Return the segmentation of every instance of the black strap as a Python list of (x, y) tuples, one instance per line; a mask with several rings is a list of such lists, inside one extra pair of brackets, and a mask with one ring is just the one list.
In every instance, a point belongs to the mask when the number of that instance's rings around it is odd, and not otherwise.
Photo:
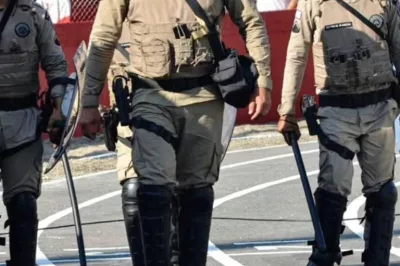
[(215, 83), (210, 76), (206, 76), (195, 78), (168, 79), (162, 80), (151, 79), (140, 77), (133, 75), (132, 78), (132, 82), (136, 89), (150, 89), (161, 88), (166, 91), (175, 92), (180, 92), (196, 88), (209, 86)]
[(192, 10), (196, 16), (203, 20), (207, 27), (209, 32), (207, 35), (208, 41), (209, 39), (210, 46), (217, 61), (220, 61), (226, 57), (226, 50), (223, 44), (220, 40), (218, 32), (214, 23), (211, 23), (207, 16), (206, 12), (204, 10), (199, 3), (195, 0), (186, 0), (187, 3)]
[(36, 94), (32, 94), (27, 96), (19, 98), (0, 98), (0, 111), (6, 111), (8, 112), (13, 111), (30, 108), (33, 107), (38, 107), (38, 98)]
[(164, 128), (164, 127), (145, 119), (141, 117), (133, 117), (131, 121), (134, 128), (139, 129), (139, 128), (144, 129), (155, 134), (164, 139), (167, 143), (171, 144), (175, 151), (176, 152), (178, 152), (179, 147), (179, 143), (178, 139), (174, 137), (172, 133)]
[(315, 132), (316, 136), (317, 135), (320, 142), (323, 146), (329, 150), (336, 152), (338, 155), (347, 160), (353, 160), (355, 153), (346, 147), (341, 145), (330, 139), (329, 138), (323, 131), (320, 126), (317, 122), (317, 119), (316, 114), (317, 110), (316, 106), (312, 106), (307, 108), (303, 114), (306, 120), (306, 122), (310, 132)]
[(336, 0), (339, 4), (356, 17), (362, 22), (370, 28), (384, 40), (386, 40), (386, 34), (385, 34), (376, 26), (370, 21), (361, 14), (356, 10), (348, 4), (342, 0)]
[(377, 103), (385, 101), (393, 97), (393, 90), (392, 86), (388, 88), (361, 94), (339, 95), (318, 95), (319, 101), (319, 106), (324, 107), (332, 107), (347, 108), (352, 109), (365, 107), (369, 105), (377, 104)]
[(9, 19), (11, 15), (12, 11), (13, 10), (17, 0), (11, 0), (7, 6), (4, 13), (2, 18), (0, 22), (0, 42), (1, 44), (2, 34)]

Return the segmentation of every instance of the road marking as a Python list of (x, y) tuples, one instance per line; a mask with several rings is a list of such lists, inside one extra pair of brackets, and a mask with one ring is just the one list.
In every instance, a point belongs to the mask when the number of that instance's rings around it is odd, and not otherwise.
[[(361, 207), (361, 206), (365, 204), (365, 197), (362, 195), (355, 199), (348, 205), (347, 210), (344, 215), (344, 219), (351, 219), (355, 217), (357, 217), (358, 212)], [(363, 239), (364, 229), (364, 227), (360, 224), (358, 220), (348, 220), (350, 221), (345, 221), (345, 225), (354, 233), (362, 239)], [(394, 255), (400, 257), (400, 248), (397, 248), (392, 246), (390, 252)], [(400, 182), (395, 182), (396, 187), (400, 186)], [(397, 154), (396, 157), (398, 157)]]
[[(258, 255), (256, 256), (263, 255), (280, 255), (285, 254), (289, 255), (294, 254), (310, 254), (310, 251), (304, 251), (295, 250), (291, 251), (282, 251), (264, 252), (258, 252), (240, 253), (228, 253), (227, 255), (234, 257), (237, 256), (251, 256)], [(353, 249), (354, 252), (361, 252), (364, 250), (358, 249)]]
[[(44, 230), (46, 228), (53, 223), (58, 220), (72, 213), (72, 209), (73, 208), (69, 207), (50, 216), (39, 222), (39, 228), (43, 228), (44, 229), (38, 231), (38, 235), (37, 237), (39, 241), (40, 237)], [(121, 194), (121, 190), (118, 190), (93, 199), (87, 201), (78, 205), (79, 209), (92, 205), (105, 200), (116, 196)], [(45, 255), (41, 250), (39, 246), (39, 242), (38, 240), (36, 256), (38, 261), (38, 265), (43, 266), (52, 266), (54, 265)]]
[(271, 245), (278, 244), (290, 244), (299, 243), (303, 243), (307, 244), (307, 242), (311, 240), (307, 239), (300, 239), (298, 240), (284, 240), (270, 241), (266, 241), (248, 242), (243, 242), (233, 243), (233, 245), (239, 245), (237, 246), (243, 245), (247, 245), (245, 246), (252, 245), (266, 245), (273, 244)]
[(254, 246), (255, 249), (260, 250), (270, 250), (287, 249), (291, 248), (294, 249), (305, 249), (310, 250), (313, 248), (310, 246)]
[[(129, 247), (127, 246), (123, 247), (109, 247), (105, 248), (103, 247), (95, 248), (97, 247), (89, 248), (85, 248), (86, 251), (100, 251), (105, 250), (103, 251), (110, 250), (122, 250), (129, 249)], [(74, 249), (76, 248), (72, 249), (64, 249), (62, 250), (67, 252), (70, 251), (78, 251), (78, 249)]]
[[(243, 196), (262, 189), (273, 186), (292, 181), (300, 178), (299, 175), (289, 177), (270, 182), (263, 183), (231, 194), (221, 198), (214, 201), (214, 208), (215, 208), (226, 202)], [(215, 246), (216, 245), (209, 240), (209, 255), (224, 266), (244, 266), (238, 262), (225, 253), (221, 250)], [(70, 207), (64, 210), (50, 216), (40, 222), (39, 226), (44, 229), (57, 220), (73, 212)], [(83, 208), (120, 194), (120, 190), (118, 190), (88, 201), (81, 204), (79, 204), (79, 208)], [(37, 247), (37, 257), (41, 259), (38, 263), (39, 266), (55, 266), (48, 259), (40, 249), (39, 244)], [(251, 163), (256, 163), (270, 160), (269, 157), (263, 159), (248, 161)], [(308, 177), (315, 174), (319, 173), (319, 170), (315, 170), (313, 171), (307, 172)], [(275, 158), (282, 158), (282, 156), (290, 157), (288, 153), (283, 155), (273, 156)], [(232, 168), (232, 165), (221, 166), (221, 170), (223, 169)], [(236, 167), (244, 165), (245, 161), (241, 163), (235, 163)], [(353, 165), (357, 165), (359, 162), (353, 162)], [(41, 230), (38, 238), (43, 231)], [(291, 152), (290, 155), (294, 156)], [(311, 151), (305, 151), (309, 153)]]
[[(222, 198), (215, 200), (214, 204), (214, 208), (228, 201), (242, 196), (261, 189), (287, 182), (297, 179), (299, 177), (297, 174), (296, 178), (292, 177), (270, 182), (268, 182), (231, 194)], [(223, 265), (236, 266), (243, 266), (243, 265), (229, 257), (224, 252), (219, 249), (210, 241), (209, 244), (209, 252), (212, 257)], [(70, 207), (50, 216), (39, 222), (39, 227), (43, 229), (38, 232), (38, 239), (46, 228), (56, 221), (72, 213), (72, 208)], [(283, 154), (283, 155), (268, 157), (261, 159), (227, 165), (221, 167), (221, 170), (251, 164), (272, 160), (274, 160), (289, 157), (294, 157), (293, 153)], [(118, 190), (87, 201), (78, 205), (79, 209), (92, 205), (120, 194), (121, 190)], [(39, 246), (39, 242), (38, 240), (37, 250), (38, 265), (43, 266), (54, 266), (41, 250)], [(99, 174), (93, 173), (93, 174), (82, 176), (80, 178), (92, 177)], [(313, 150), (309, 151), (304, 151), (303, 154), (306, 154), (318, 151), (319, 150)], [(61, 180), (57, 180), (51, 184), (63, 182)], [(108, 173), (112, 171), (104, 171)]]
[[(289, 153), (287, 154), (272, 156), (260, 159), (256, 159), (254, 160), (241, 162), (223, 166), (222, 165), (221, 170), (233, 168), (240, 166), (246, 165), (263, 162), (286, 158), (295, 156), (292, 154), (294, 153)], [(312, 149), (314, 150), (303, 151), (302, 154), (303, 155), (319, 152), (319, 149)]]

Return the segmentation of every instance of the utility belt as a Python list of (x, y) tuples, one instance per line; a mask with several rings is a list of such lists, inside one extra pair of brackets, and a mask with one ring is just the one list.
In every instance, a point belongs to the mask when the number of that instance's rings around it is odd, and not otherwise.
[[(394, 98), (399, 103), (398, 91), (399, 89), (398, 85), (393, 83), (389, 88), (358, 95), (339, 95), (335, 96), (319, 95), (319, 103), (320, 107), (329, 107), (350, 108), (352, 109), (359, 108), (385, 101), (389, 99)], [(302, 111), (307, 123), (308, 129), (311, 136), (317, 135), (320, 142), (327, 149), (335, 152), (343, 158), (347, 160), (353, 160), (355, 153), (346, 147), (328, 138), (328, 137), (322, 130), (317, 121), (318, 117), (317, 118), (318, 107), (313, 96), (304, 94), (302, 102)]]
[(341, 95), (319, 95), (319, 107), (329, 107), (350, 108), (348, 109), (367, 107), (365, 106), (376, 104), (380, 102), (386, 101), (392, 98), (399, 102), (400, 98), (400, 90), (399, 86), (395, 83), (391, 83), (389, 88), (379, 90), (361, 94)]
[(7, 112), (20, 110), (34, 107), (38, 108), (38, 96), (35, 94), (31, 94), (23, 97), (13, 98), (0, 98), (0, 111), (5, 111)]
[(132, 82), (136, 89), (150, 89), (161, 88), (166, 91), (175, 92), (180, 92), (196, 88), (208, 86), (215, 84), (211, 76), (205, 76), (193, 78), (166, 79), (164, 80), (151, 79), (140, 77), (134, 75), (130, 78), (132, 78)]

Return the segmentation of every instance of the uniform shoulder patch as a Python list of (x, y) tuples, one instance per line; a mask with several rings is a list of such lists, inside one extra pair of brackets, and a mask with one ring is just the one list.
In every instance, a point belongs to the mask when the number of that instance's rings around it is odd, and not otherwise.
[(31, 30), (28, 24), (24, 23), (18, 23), (15, 27), (15, 31), (16, 35), (22, 38), (23, 38), (27, 37), (30, 33)]
[(377, 28), (382, 28), (384, 24), (384, 17), (382, 15), (378, 14), (376, 14), (372, 15), (369, 19)]

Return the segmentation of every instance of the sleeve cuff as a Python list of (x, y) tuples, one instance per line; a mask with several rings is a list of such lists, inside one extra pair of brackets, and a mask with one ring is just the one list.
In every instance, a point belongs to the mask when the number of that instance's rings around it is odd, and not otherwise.
[(258, 78), (257, 83), (259, 88), (266, 88), (270, 90), (271, 92), (273, 88), (273, 83), (270, 77), (268, 76), (264, 76), (260, 75)]
[(55, 85), (53, 88), (51, 88), (50, 92), (51, 90), (51, 98), (53, 98), (64, 97), (65, 91), (65, 87), (67, 86), (60, 84)]
[(98, 107), (100, 103), (100, 99), (99, 95), (84, 95), (82, 101), (82, 107), (85, 108), (92, 108), (90, 107), (96, 108)]
[(294, 104), (280, 104), (277, 110), (279, 115), (282, 116), (287, 115), (291, 115), (295, 116), (296, 112)]

